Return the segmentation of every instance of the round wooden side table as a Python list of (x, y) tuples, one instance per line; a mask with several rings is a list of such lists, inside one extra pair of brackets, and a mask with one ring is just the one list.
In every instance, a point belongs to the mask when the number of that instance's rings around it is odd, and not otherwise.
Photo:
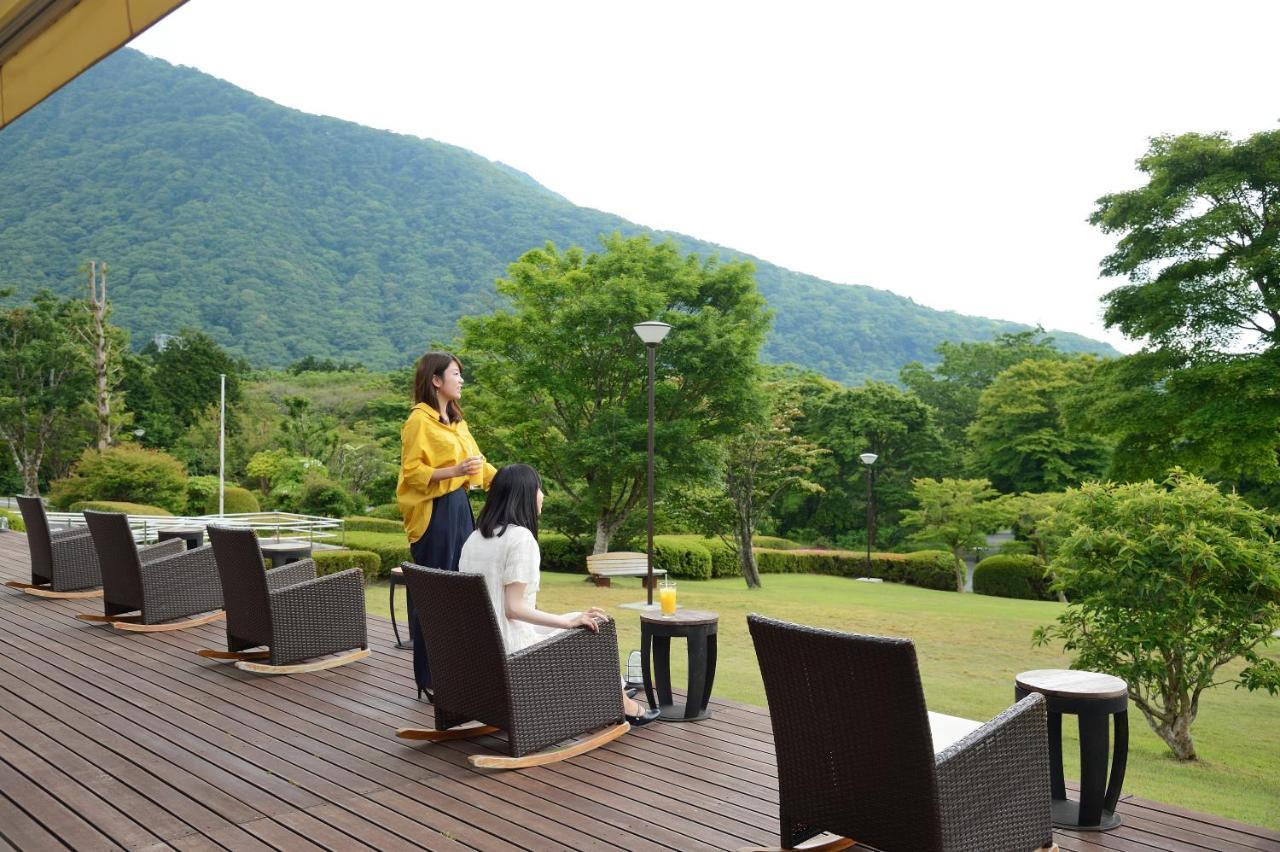
[(171, 539), (181, 539), (185, 541), (187, 550), (196, 549), (203, 544), (205, 529), (201, 527), (172, 527), (160, 529), (157, 534), (157, 541), (163, 541)]
[(270, 560), (272, 568), (311, 557), (312, 549), (310, 542), (294, 540), (260, 542), (260, 550), (265, 560)]
[[(1019, 700), (1032, 692), (1043, 695), (1047, 704), (1052, 818), (1054, 826), (1082, 830), (1107, 830), (1121, 825), (1121, 818), (1114, 813), (1119, 798), (1127, 764), (1128, 729), (1127, 712), (1128, 691), (1125, 680), (1107, 674), (1072, 670), (1049, 669), (1023, 672), (1015, 677), (1015, 698)], [(1078, 715), (1081, 773), (1079, 802), (1067, 798), (1062, 763), (1062, 717), (1064, 713)], [(1114, 750), (1110, 757), (1110, 772), (1108, 776), (1108, 715), (1114, 719)]]
[[(641, 658), (644, 688), (649, 705), (661, 709), (660, 718), (667, 721), (694, 721), (709, 718), (710, 712), (708, 705), (716, 669), (718, 616), (715, 612), (678, 609), (672, 616), (664, 616), (656, 609), (641, 614)], [(671, 688), (670, 659), (670, 642), (672, 637), (685, 637), (687, 644), (689, 681), (684, 705), (674, 704)]]

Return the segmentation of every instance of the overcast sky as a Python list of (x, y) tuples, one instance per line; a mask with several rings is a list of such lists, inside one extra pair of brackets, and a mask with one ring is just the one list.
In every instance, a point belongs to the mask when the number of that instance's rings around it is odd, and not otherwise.
[(430, 2), (426, 0), (192, 0), (133, 43), (148, 54), (198, 68), (289, 107), (455, 144), (516, 167), (579, 205), (605, 210), (644, 225), (710, 240), (821, 278), (888, 289), (930, 306), (1085, 333), (1132, 351), (1136, 344), (1102, 328), (1099, 296), (1119, 282), (1099, 279), (1098, 263), (1114, 241), (1085, 223), (1099, 195), (1139, 185), (1134, 163), (1153, 135), (1224, 130), (1238, 136), (1275, 128), (1280, 112), (1275, 56), (1280, 3), (1258, 2), (887, 3), (729, 2)]

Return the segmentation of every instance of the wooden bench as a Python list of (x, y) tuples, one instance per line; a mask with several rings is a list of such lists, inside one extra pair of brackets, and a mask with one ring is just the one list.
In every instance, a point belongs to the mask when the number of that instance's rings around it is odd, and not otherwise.
[[(587, 565), (590, 578), (596, 586), (608, 587), (612, 577), (629, 577), (634, 576), (642, 578), (642, 585), (647, 585), (648, 565), (647, 553), (631, 552), (607, 552), (600, 554), (595, 554), (587, 556)], [(658, 578), (666, 575), (666, 570), (655, 568), (653, 572), (655, 584)]]

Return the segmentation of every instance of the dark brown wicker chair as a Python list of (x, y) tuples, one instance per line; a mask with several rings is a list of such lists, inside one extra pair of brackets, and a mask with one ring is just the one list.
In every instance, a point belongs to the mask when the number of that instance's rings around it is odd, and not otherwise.
[[(355, 568), (316, 578), (314, 561), (309, 558), (266, 571), (256, 535), (251, 529), (208, 526), (208, 533), (221, 582), (226, 614), (228, 651), (202, 650), (197, 653), (208, 658), (236, 661), (237, 667), (249, 671), (274, 674), (291, 674), (330, 668), (369, 656), (362, 571)], [(266, 646), (268, 651), (246, 650)], [(252, 662), (267, 659), (267, 663)]]
[(162, 632), (205, 624), (223, 618), (221, 584), (211, 547), (207, 545), (189, 551), (182, 539), (172, 539), (140, 548), (135, 544), (127, 517), (124, 513), (85, 511), (84, 515), (94, 543), (102, 573), (104, 600), (104, 615), (78, 614), (77, 618), (85, 621), (110, 623), (118, 629), (139, 632)]
[(778, 768), (781, 845), (785, 850), (827, 831), (841, 838), (822, 848), (845, 848), (853, 840), (878, 849), (932, 852), (1021, 852), (1052, 847), (1046, 712), (1043, 700), (1025, 699), (940, 753), (935, 754), (913, 643), (908, 640), (849, 634), (786, 623), (752, 614), (747, 617), (761, 670), (772, 722)]
[[(552, 763), (591, 750), (624, 734), (630, 727), (624, 718), (615, 626), (611, 620), (601, 624), (598, 634), (584, 629), (567, 630), (508, 656), (482, 576), (437, 570), (403, 563), (405, 581), (418, 613), (428, 613), (419, 623), (431, 653), (436, 728), (401, 728), (396, 735), (409, 739), (439, 741), (507, 731), (510, 757), (474, 755), (469, 758), (474, 766), (510, 769)], [(598, 733), (559, 749), (539, 751), (594, 730)], [(461, 727), (472, 721), (483, 724)]]
[(8, 580), (5, 585), (36, 596), (54, 598), (90, 598), (102, 596), (102, 591), (97, 588), (102, 582), (97, 556), (88, 530), (84, 528), (72, 528), (54, 531), (50, 529), (48, 518), (42, 500), (37, 496), (17, 496), (24, 523), (30, 551), (32, 578), (31, 584)]

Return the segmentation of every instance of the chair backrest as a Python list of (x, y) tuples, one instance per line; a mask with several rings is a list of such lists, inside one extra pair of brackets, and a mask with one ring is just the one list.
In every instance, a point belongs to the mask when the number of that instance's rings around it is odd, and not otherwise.
[(935, 758), (914, 646), (909, 640), (841, 633), (786, 623), (752, 614), (748, 620), (764, 683), (774, 735), (778, 767), (780, 811), (784, 821), (830, 831), (882, 849), (942, 849), (941, 815), (935, 773)]
[(33, 576), (52, 577), (52, 548), (51, 535), (47, 516), (43, 502), (39, 496), (20, 495), (16, 497), (26, 530), (30, 552)]
[(102, 573), (104, 600), (108, 603), (127, 605), (140, 608), (142, 604), (141, 571), (140, 557), (129, 526), (127, 515), (123, 513), (85, 510), (84, 515), (91, 535)]
[(429, 655), (435, 704), (455, 715), (477, 714), (467, 718), (483, 718), (492, 725), (509, 718), (510, 706), (507, 660), (505, 648), (483, 575), (437, 570), (403, 562), (405, 582), (413, 602)]
[(228, 634), (245, 637), (255, 635), (264, 625), (269, 632), (271, 619), (266, 571), (256, 535), (252, 529), (209, 525), (207, 529), (222, 587)]

